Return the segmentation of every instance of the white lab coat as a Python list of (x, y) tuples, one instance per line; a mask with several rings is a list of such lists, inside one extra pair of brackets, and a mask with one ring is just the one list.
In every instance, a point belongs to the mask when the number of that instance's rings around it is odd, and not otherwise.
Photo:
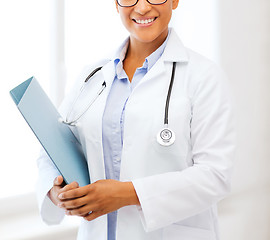
[[(161, 57), (135, 88), (128, 100), (125, 110), (124, 139), (121, 162), (120, 181), (132, 181), (142, 207), (130, 206), (119, 209), (117, 225), (117, 240), (219, 240), (218, 233), (216, 203), (227, 195), (230, 189), (230, 183), (234, 145), (234, 137), (230, 96), (226, 80), (222, 71), (212, 62), (184, 47), (174, 31), (172, 30), (164, 53)], [(100, 87), (105, 79), (107, 86), (104, 91), (81, 119), (77, 128), (73, 130), (81, 143), (88, 162), (92, 182), (105, 178), (102, 142), (102, 118), (107, 97), (115, 75), (114, 61), (109, 61), (91, 80), (75, 106), (74, 115), (81, 112)], [(42, 219), (49, 224), (59, 223), (64, 215), (63, 211), (54, 206), (46, 196), (47, 191), (51, 188), (53, 180), (58, 174), (46, 155), (42, 154), (38, 161), (40, 172), (38, 186), (38, 196)], [(169, 127), (176, 133), (176, 139), (174, 144), (168, 147), (160, 146), (156, 140), (156, 135), (163, 127), (166, 98), (172, 70), (172, 64), (175, 60), (177, 65), (169, 110)], [(93, 221), (89, 222), (82, 220), (77, 239), (107, 240), (107, 216), (103, 216)], [(61, 109), (62, 114), (66, 115), (85, 78), (96, 66), (91, 66), (85, 70), (69, 96), (65, 100)]]

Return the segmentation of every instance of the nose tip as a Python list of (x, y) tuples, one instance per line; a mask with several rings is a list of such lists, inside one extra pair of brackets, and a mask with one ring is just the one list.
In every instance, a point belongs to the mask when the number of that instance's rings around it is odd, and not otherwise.
[(141, 14), (142, 14), (142, 15), (151, 10), (152, 5), (146, 0), (139, 0), (137, 4), (135, 6), (135, 11), (136, 11)]

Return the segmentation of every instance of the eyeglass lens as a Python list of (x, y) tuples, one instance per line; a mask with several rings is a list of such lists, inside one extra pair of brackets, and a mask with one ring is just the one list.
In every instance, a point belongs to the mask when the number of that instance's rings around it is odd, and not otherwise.
[[(117, 0), (119, 6), (124, 7), (129, 7), (133, 6), (137, 4), (139, 0)], [(164, 3), (168, 0), (145, 0), (149, 3), (153, 5), (159, 5)]]

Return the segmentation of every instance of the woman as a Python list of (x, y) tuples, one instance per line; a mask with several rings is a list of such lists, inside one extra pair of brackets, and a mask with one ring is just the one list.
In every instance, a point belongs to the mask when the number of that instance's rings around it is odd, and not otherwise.
[[(191, 240), (218, 240), (216, 203), (229, 192), (233, 150), (233, 131), (231, 119), (231, 107), (225, 79), (222, 72), (210, 61), (184, 47), (174, 31), (168, 27), (173, 10), (177, 8), (179, 0), (117, 0), (116, 7), (123, 23), (130, 35), (113, 57), (85, 70), (72, 92), (65, 100), (61, 108), (61, 113), (66, 116), (84, 80), (93, 69), (102, 65), (102, 69), (93, 76), (78, 100), (71, 117), (79, 114), (93, 97), (102, 82), (106, 81), (106, 87), (94, 103), (77, 122), (76, 127), (71, 128), (82, 144), (88, 163), (92, 184), (80, 188), (76, 182), (63, 186), (63, 180), (44, 152), (38, 160), (40, 174), (38, 193), (42, 218), (49, 224), (59, 223), (65, 214), (80, 216), (82, 220), (77, 239), (120, 240), (172, 240), (176, 239)], [(160, 141), (160, 129), (164, 128), (165, 105), (169, 86), (173, 78), (168, 114), (168, 126), (175, 134), (174, 144)]]

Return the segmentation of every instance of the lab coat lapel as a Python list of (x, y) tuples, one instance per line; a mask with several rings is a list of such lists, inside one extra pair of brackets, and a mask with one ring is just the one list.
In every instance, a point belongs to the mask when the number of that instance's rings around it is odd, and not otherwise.
[(102, 144), (102, 122), (103, 114), (105, 109), (107, 98), (109, 94), (115, 75), (115, 70), (114, 63), (115, 62), (111, 61), (110, 62), (104, 65), (101, 70), (102, 74), (102, 77), (106, 84), (106, 87), (103, 92), (100, 96), (98, 101), (98, 107), (95, 108), (95, 114), (97, 117), (96, 116), (97, 128), (96, 134), (94, 137), (96, 141)]
[(103, 66), (102, 71), (101, 69), (105, 82), (106, 82), (107, 96), (109, 92), (115, 76), (115, 68), (114, 61), (110, 61), (110, 62)]
[[(106, 83), (106, 87), (97, 99), (97, 103), (91, 108), (92, 112), (89, 112), (89, 116), (92, 120), (90, 121), (94, 122), (94, 126), (86, 120), (85, 125), (88, 130), (88, 140), (91, 135), (91, 141), (87, 140), (88, 142), (86, 151), (87, 153), (87, 158), (92, 160), (88, 161), (90, 172), (91, 182), (94, 182), (98, 180), (106, 178), (105, 173), (104, 161), (102, 139), (102, 121), (108, 95), (114, 79), (115, 73), (114, 63), (115, 62), (111, 61), (104, 65), (101, 71), (101, 82), (104, 80)], [(90, 130), (89, 128), (89, 124), (91, 125)]]
[(161, 57), (145, 76), (144, 82), (150, 80), (148, 79), (153, 79), (158, 77), (160, 75), (165, 72), (166, 69), (165, 66), (164, 62), (162, 58)]
[(188, 54), (182, 42), (179, 38), (174, 30), (175, 29), (171, 29), (171, 32), (169, 37), (168, 42), (165, 49), (163, 54), (162, 57), (165, 62), (188, 62), (189, 58)]
[[(104, 79), (106, 83), (106, 87), (104, 91), (100, 97), (100, 101), (97, 108), (95, 108), (95, 112), (97, 125), (97, 129), (92, 130), (96, 133), (93, 139), (97, 140), (91, 145), (93, 146), (92, 151), (88, 151), (97, 156), (90, 156), (88, 157), (92, 159), (90, 169), (93, 169), (92, 174), (91, 180), (95, 180), (105, 178), (104, 161), (102, 141), (102, 122), (103, 114), (105, 109), (107, 98), (109, 94), (115, 75), (115, 70), (114, 61), (111, 61), (104, 65), (101, 71)], [(143, 87), (145, 83), (149, 82), (152, 80), (159, 79), (162, 74), (167, 71), (171, 72), (171, 62), (184, 62), (188, 61), (188, 56), (184, 47), (180, 40), (177, 36), (175, 32), (172, 30), (166, 47), (163, 54), (160, 58), (156, 63), (140, 82), (136, 87), (137, 88), (141, 86)]]
[(174, 30), (175, 29), (171, 29), (170, 35), (166, 46), (163, 54), (162, 55), (156, 63), (145, 76), (143, 80), (138, 85), (145, 83), (152, 79), (156, 79), (157, 78), (166, 71), (167, 67), (171, 69), (171, 64), (168, 65), (167, 63), (178, 62), (188, 62), (188, 55), (186, 49)]

